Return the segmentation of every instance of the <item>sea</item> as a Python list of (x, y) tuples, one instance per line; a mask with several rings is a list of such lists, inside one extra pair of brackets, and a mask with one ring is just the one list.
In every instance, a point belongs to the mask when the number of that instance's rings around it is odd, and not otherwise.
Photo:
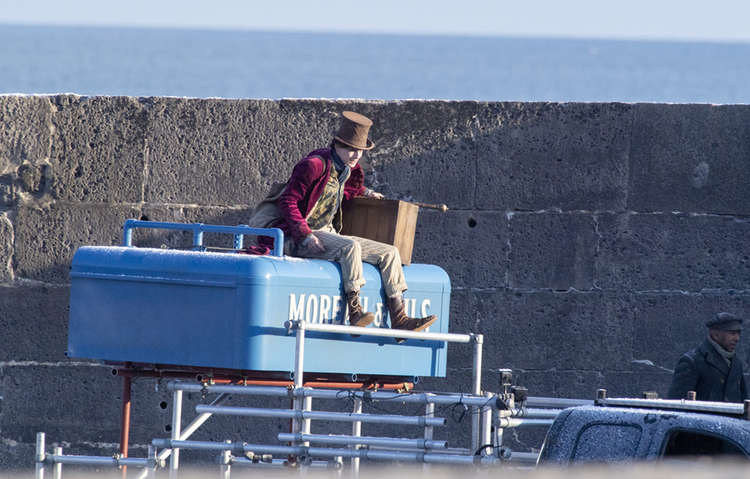
[(750, 43), (460, 36), (200, 30), (150, 28), (0, 25), (0, 93), (154, 96), (242, 98), (272, 98), (439, 99), (451, 100), (587, 102), (640, 102), (750, 104)]

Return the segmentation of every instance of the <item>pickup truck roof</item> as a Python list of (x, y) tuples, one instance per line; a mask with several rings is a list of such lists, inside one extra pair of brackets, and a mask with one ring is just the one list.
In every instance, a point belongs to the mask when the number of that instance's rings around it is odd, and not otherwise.
[(582, 462), (621, 462), (664, 459), (692, 456), (712, 456), (727, 455), (750, 459), (750, 421), (744, 419), (746, 408), (741, 404), (715, 403), (702, 401), (615, 398), (598, 400), (595, 406), (583, 406), (566, 409), (558, 415), (548, 432), (539, 457), (539, 464), (566, 464)]

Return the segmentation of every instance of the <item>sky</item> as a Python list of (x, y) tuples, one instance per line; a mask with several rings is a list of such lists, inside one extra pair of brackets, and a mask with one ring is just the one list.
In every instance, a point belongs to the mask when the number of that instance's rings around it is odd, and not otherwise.
[(682, 40), (750, 42), (750, 0), (430, 0), (378, 0), (369, 2), (346, 0), (212, 0), (0, 0), (0, 24), (44, 24), (160, 27), (281, 31), (344, 32), (542, 37)]

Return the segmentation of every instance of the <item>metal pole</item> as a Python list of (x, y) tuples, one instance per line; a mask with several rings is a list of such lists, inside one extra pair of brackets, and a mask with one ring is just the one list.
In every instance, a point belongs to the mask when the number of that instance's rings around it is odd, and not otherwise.
[(586, 405), (590, 405), (594, 404), (594, 400), (557, 398), (541, 397), (528, 397), (524, 404), (528, 407), (555, 408), (565, 408)]
[(341, 477), (343, 473), (343, 459), (341, 456), (337, 456), (332, 458), (328, 461), (327, 469), (334, 469), (335, 477)]
[(239, 234), (235, 234), (234, 236), (233, 245), (234, 249), (238, 250), (243, 248), (244, 236), (245, 235)]
[(493, 419), (495, 425), (495, 435), (493, 439), (493, 446), (495, 446), (495, 451), (496, 453), (500, 452), (503, 442), (503, 429), (500, 425), (501, 414), (499, 410), (495, 409), (492, 413)]
[[(425, 418), (434, 418), (435, 407), (434, 403), (428, 402), (425, 406)], [(425, 426), (424, 431), (424, 436), (425, 442), (430, 441), (430, 443), (433, 439), (434, 428), (431, 426)], [(428, 471), (430, 468), (429, 464), (425, 462), (422, 467), (424, 471)]]
[[(351, 475), (353, 479), (359, 478), (359, 473), (360, 461), (359, 457), (353, 457), (351, 460)], [(361, 431), (362, 421), (356, 421), (352, 423), (352, 436), (359, 437), (361, 436)], [(362, 414), (362, 409), (363, 401), (359, 398), (355, 398), (353, 408), (353, 414)], [(358, 445), (352, 445), (351, 448), (353, 450), (357, 450), (361, 447)]]
[(197, 225), (195, 226), (199, 226), (193, 230), (193, 249), (198, 250), (200, 250), (200, 248), (203, 244), (203, 233), (200, 229), (201, 225)]
[[(309, 396), (317, 399), (346, 400), (352, 396), (364, 398), (375, 401), (382, 400), (394, 401), (406, 403), (421, 404), (432, 403), (440, 405), (452, 405), (458, 402), (468, 405), (482, 406), (487, 405), (487, 398), (482, 395), (475, 395), (467, 393), (442, 393), (438, 396), (424, 393), (400, 393), (381, 391), (351, 391), (351, 394), (342, 394), (341, 390), (320, 389), (305, 387), (292, 391), (293, 396)], [(214, 385), (204, 385), (175, 382), (168, 384), (167, 389), (172, 391), (177, 390), (199, 393), (223, 393), (237, 395), (254, 395), (288, 397), (289, 391), (288, 387), (268, 386)], [(493, 400), (488, 404), (494, 408), (498, 407), (497, 402)], [(593, 405), (593, 400), (587, 402)]]
[[(232, 452), (230, 448), (226, 450), (222, 451), (220, 461), (220, 468), (221, 472), (220, 475), (222, 479), (230, 479), (231, 475), (231, 470)], [(229, 440), (224, 441), (231, 447), (232, 442), (233, 441)]]
[(516, 417), (532, 418), (541, 419), (554, 419), (564, 410), (560, 409), (551, 409), (529, 408), (525, 408), (523, 409), (511, 409), (511, 416)]
[(303, 387), (304, 361), (304, 351), (305, 331), (307, 324), (303, 321), (298, 322), (295, 349), (294, 384), (295, 389)]
[(190, 383), (179, 381), (170, 381), (167, 385), (167, 391), (181, 390), (186, 392), (203, 393), (216, 393), (242, 395), (279, 396), (285, 397), (289, 395), (289, 388), (280, 386), (242, 385), (218, 384), (198, 384), (191, 382)]
[[(477, 396), (481, 396), (482, 356), (483, 335), (477, 334), (478, 335), (473, 335), (474, 345), (472, 389), (472, 393)], [(479, 410), (477, 406), (472, 406), (472, 450), (475, 451), (480, 447), (480, 421)]]
[(150, 479), (155, 479), (156, 475), (156, 471), (158, 467), (158, 459), (156, 453), (156, 448), (152, 445), (148, 445), (148, 455), (149, 465), (146, 469), (146, 476)]
[(446, 441), (439, 441), (419, 439), (384, 437), (375, 437), (355, 435), (311, 434), (303, 434), (279, 433), (277, 436), (278, 440), (283, 442), (302, 441), (306, 441), (317, 444), (357, 446), (365, 445), (376, 447), (381, 447), (393, 449), (398, 448), (447, 450), (447, 445)]
[[(310, 457), (357, 457), (376, 460), (423, 462), (451, 464), (496, 464), (498, 459), (491, 456), (457, 455), (436, 453), (389, 451), (384, 451), (369, 449), (358, 449), (360, 450), (293, 446), (284, 446), (238, 443), (231, 446), (233, 450), (251, 451), (257, 453), (280, 455), (302, 455)], [(168, 439), (154, 439), (151, 443), (158, 447), (178, 447), (186, 449), (207, 450), (224, 450), (228, 447), (226, 443), (220, 442), (180, 441), (172, 441)]]
[[(123, 389), (122, 398), (121, 421), (120, 452), (120, 457), (128, 458), (129, 438), (131, 404), (131, 386), (132, 380), (130, 374), (125, 374), (123, 377)], [(125, 479), (127, 476), (127, 466), (122, 466), (122, 478)]]
[[(481, 408), (481, 434), (480, 447), (492, 444), (492, 409), (486, 405)], [(488, 399), (488, 403), (490, 402), (492, 395), (491, 393), (485, 393), (485, 395)], [(485, 456), (488, 452), (484, 450), (482, 452)]]
[(555, 419), (532, 419), (522, 418), (508, 417), (500, 418), (498, 424), (500, 428), (530, 427), (541, 426), (551, 426)]
[(609, 406), (651, 407), (655, 407), (665, 409), (685, 409), (704, 412), (708, 412), (732, 414), (742, 416), (744, 412), (744, 405), (740, 403), (727, 403), (703, 401), (695, 401), (689, 402), (685, 400), (657, 399), (623, 398), (607, 398), (606, 397), (597, 401), (598, 404)]
[(425, 425), (442, 426), (446, 424), (445, 418), (426, 418), (419, 416), (410, 416), (375, 414), (356, 414), (338, 412), (318, 411), (304, 411), (289, 409), (260, 408), (198, 405), (195, 410), (199, 413), (210, 412), (215, 414), (224, 415), (259, 417), (282, 418), (298, 419), (301, 425), (302, 419), (322, 420), (348, 422), (362, 421), (367, 423), (394, 424), (424, 427)]
[(432, 333), (421, 331), (417, 332), (401, 330), (396, 330), (388, 328), (366, 327), (359, 327), (322, 323), (307, 323), (301, 320), (290, 320), (285, 322), (284, 327), (288, 329), (301, 328), (303, 324), (305, 329), (309, 331), (319, 332), (338, 333), (348, 335), (354, 334), (364, 336), (371, 336), (401, 338), (434, 341), (440, 341), (462, 343), (469, 343), (476, 340), (476, 337), (482, 335), (468, 334), (442, 333)]
[[(425, 406), (425, 418), (432, 418), (436, 417), (434, 416), (435, 407), (434, 403), (427, 403)], [(434, 430), (433, 426), (426, 425), (424, 429), (424, 437), (425, 441), (433, 441), (433, 436)]]
[[(311, 426), (311, 418), (304, 418), (301, 422), (301, 434), (310, 434)], [(308, 396), (304, 396), (302, 400), (303, 404), (303, 411), (310, 412), (312, 408), (312, 397)], [(310, 464), (306, 461), (301, 466), (299, 470), (301, 475), (307, 475), (308, 469), (309, 469), (308, 464)], [(295, 441), (294, 444), (300, 444), (306, 447), (310, 445), (309, 441), (302, 440), (301, 444)]]
[[(176, 440), (180, 438), (181, 421), (182, 411), (182, 390), (173, 391), (173, 402), (171, 439)], [(172, 453), (170, 459), (170, 478), (177, 478), (177, 471), (179, 467), (179, 448), (172, 448)]]
[[(301, 433), (306, 434), (310, 434), (311, 430), (311, 418), (306, 418), (303, 420)], [(312, 411), (312, 396), (305, 396), (303, 403), (303, 411), (309, 412)], [(303, 445), (309, 445), (307, 442)]]
[[(295, 346), (295, 358), (293, 378), (294, 382), (294, 388), (295, 392), (303, 387), (304, 363), (304, 348), (306, 323), (304, 321), (300, 321), (297, 325), (296, 341)], [(292, 422), (292, 433), (300, 433), (303, 425), (295, 415)], [(296, 395), (293, 401), (293, 409), (296, 411), (301, 411), (303, 407), (303, 401)]]
[(62, 455), (52, 454), (47, 456), (48, 462), (55, 464), (84, 465), (109, 466), (120, 467), (126, 465), (141, 468), (145, 468), (149, 466), (149, 460), (146, 458), (120, 458), (116, 456), (94, 456), (72, 455)]
[[(53, 478), (56, 479), (62, 479), (62, 464), (60, 463), (56, 463), (54, 464), (53, 473)], [(53, 454), (57, 456), (61, 456), (63, 455), (63, 451), (62, 447), (55, 447), (53, 450)]]
[(44, 477), (46, 455), (45, 446), (45, 432), (38, 432), (36, 436), (36, 440), (35, 475), (36, 479), (43, 479)]

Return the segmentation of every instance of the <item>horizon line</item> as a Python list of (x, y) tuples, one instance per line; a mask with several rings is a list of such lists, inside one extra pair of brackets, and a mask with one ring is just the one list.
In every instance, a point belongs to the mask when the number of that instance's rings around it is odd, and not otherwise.
[(311, 29), (282, 27), (226, 26), (191, 24), (180, 25), (170, 24), (145, 24), (106, 22), (95, 23), (59, 22), (29, 22), (0, 20), (0, 27), (48, 27), (93, 28), (105, 29), (110, 28), (218, 32), (235, 32), (293, 34), (356, 35), (389, 36), (477, 38), (544, 40), (581, 40), (627, 42), (690, 43), (735, 44), (750, 44), (750, 38), (714, 37), (691, 37), (644, 35), (640, 36), (628, 35), (601, 36), (597, 35), (576, 35), (561, 33), (538, 34), (534, 33), (505, 33), (446, 31), (408, 31), (381, 29)]

